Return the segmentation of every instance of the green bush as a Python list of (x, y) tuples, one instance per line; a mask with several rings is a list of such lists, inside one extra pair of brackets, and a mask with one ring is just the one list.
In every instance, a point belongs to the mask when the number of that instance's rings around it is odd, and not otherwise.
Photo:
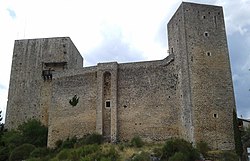
[(21, 145), (23, 143), (22, 139), (23, 141), (21, 134), (19, 132), (12, 130), (11, 131), (5, 132), (2, 136), (2, 138), (1, 138), (4, 145), (8, 146), (10, 150), (12, 150), (16, 147)]
[(180, 152), (175, 153), (173, 156), (170, 157), (168, 161), (187, 161), (187, 157), (182, 153)]
[(160, 158), (161, 158), (163, 154), (162, 149), (163, 148), (157, 147), (153, 149), (153, 153), (155, 157)]
[(132, 158), (131, 160), (134, 161), (150, 161), (150, 154), (146, 152), (142, 151), (144, 152), (140, 152), (139, 154), (135, 154)]
[(143, 146), (143, 144), (144, 144), (142, 140), (139, 136), (136, 136), (132, 138), (131, 143), (130, 141), (131, 146), (139, 148)]
[(80, 161), (91, 161), (93, 160), (89, 157), (85, 157), (80, 159), (82, 160)]
[(38, 158), (30, 158), (26, 160), (24, 161), (42, 161), (42, 159)]
[(6, 147), (0, 147), (0, 161), (4, 161), (8, 160), (9, 156), (9, 149)]
[(56, 157), (57, 157), (58, 160), (65, 160), (69, 159), (70, 154), (70, 150), (68, 149), (64, 149), (62, 150), (58, 153)]
[(207, 154), (210, 149), (207, 143), (206, 143), (202, 141), (198, 143), (197, 144), (197, 148), (200, 153), (205, 157), (207, 157)]
[(62, 143), (60, 148), (64, 149), (65, 148), (73, 148), (77, 141), (77, 138), (75, 137), (71, 138), (68, 138), (64, 141)]
[(13, 150), (10, 155), (9, 160), (12, 161), (17, 161), (27, 159), (32, 151), (35, 149), (35, 146), (31, 144), (25, 144), (21, 145)]
[(40, 147), (35, 149), (31, 152), (30, 156), (36, 158), (40, 158), (45, 156), (49, 154), (49, 150), (47, 148), (43, 147)]
[[(175, 153), (181, 152), (182, 153), (186, 156), (187, 156), (187, 161), (193, 161), (197, 159), (199, 159), (199, 154), (196, 149), (192, 147), (192, 144), (182, 139), (171, 139), (167, 141), (163, 147), (162, 158), (167, 159), (167, 160), (171, 157), (175, 155)], [(180, 155), (179, 153), (178, 155)]]
[(100, 161), (114, 161), (110, 159), (112, 158), (101, 158)]
[(54, 149), (58, 149), (61, 148), (62, 144), (63, 144), (63, 140), (58, 140), (55, 142), (56, 148)]
[(238, 122), (237, 115), (235, 109), (233, 111), (233, 121), (234, 133), (235, 149), (236, 152), (238, 156), (242, 157), (243, 151), (243, 146), (242, 144), (240, 131), (238, 127), (239, 123)]
[(29, 143), (39, 147), (45, 147), (47, 144), (47, 140), (48, 128), (43, 125), (42, 124), (40, 121), (33, 119), (31, 120), (29, 120), (18, 127), (18, 129), (22, 135), (23, 143)]
[(75, 161), (79, 160), (81, 158), (80, 154), (80, 150), (75, 149), (71, 151), (69, 157), (70, 160)]
[(210, 151), (209, 150), (207, 159), (219, 161), (237, 161), (239, 160), (238, 156), (235, 152), (231, 151), (224, 151), (219, 150), (215, 151)]
[(102, 135), (96, 133), (92, 133), (94, 134), (87, 135), (84, 140), (84, 143), (87, 144), (99, 144), (103, 143), (103, 139), (104, 140)]
[(114, 160), (118, 160), (119, 156), (118, 151), (113, 147), (115, 146), (112, 146), (107, 149), (105, 150), (102, 150), (102, 155), (103, 157), (111, 159), (113, 161)]
[(239, 160), (238, 155), (234, 152), (228, 151), (224, 151), (223, 153), (223, 157), (225, 161), (238, 161)]
[(81, 148), (80, 149), (80, 154), (82, 157), (86, 157), (86, 156), (94, 153), (100, 151), (100, 149), (98, 145), (94, 144), (92, 145), (86, 145)]

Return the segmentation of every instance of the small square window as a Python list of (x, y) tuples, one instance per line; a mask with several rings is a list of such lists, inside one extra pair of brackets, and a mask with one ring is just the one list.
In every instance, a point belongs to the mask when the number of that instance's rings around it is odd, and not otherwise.
[(111, 106), (111, 102), (109, 100), (105, 102), (105, 106), (106, 108), (110, 108)]
[(215, 118), (218, 118), (218, 114), (213, 114), (214, 119)]
[(208, 32), (204, 32), (204, 36), (207, 37), (209, 36), (209, 33)]

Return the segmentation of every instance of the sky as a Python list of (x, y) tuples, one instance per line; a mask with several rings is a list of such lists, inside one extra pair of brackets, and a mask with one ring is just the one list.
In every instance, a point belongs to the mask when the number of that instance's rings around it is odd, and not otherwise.
[[(100, 62), (116, 61), (120, 63), (164, 59), (167, 55), (168, 46), (166, 28), (167, 23), (182, 1), (180, 0), (81, 0), (0, 0), (0, 70), (1, 74), (0, 81), (0, 108), (3, 112), (2, 116), (5, 117), (12, 57), (14, 44), (14, 40), (21, 39), (56, 37), (60, 37), (69, 36), (72, 40), (84, 58), (84, 66), (93, 66)], [(250, 118), (250, 14), (250, 0), (187, 0), (184, 2), (191, 2), (223, 6), (226, 25), (226, 29), (229, 48), (230, 57), (237, 111), (239, 117)]]

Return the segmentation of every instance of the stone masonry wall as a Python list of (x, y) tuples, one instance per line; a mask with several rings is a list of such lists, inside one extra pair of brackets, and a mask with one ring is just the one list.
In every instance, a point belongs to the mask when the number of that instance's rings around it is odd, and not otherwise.
[(204, 5), (183, 3), (183, 9), (185, 17), (186, 41), (191, 83), (191, 87), (193, 110), (193, 117), (195, 129), (195, 138), (196, 142), (202, 141), (206, 141), (209, 145), (215, 149), (229, 150), (234, 148), (233, 119), (233, 109), (235, 109), (234, 94), (233, 92), (232, 79), (229, 61), (229, 57), (227, 43), (224, 20), (222, 7)]
[[(64, 140), (74, 136), (78, 137), (82, 137), (87, 134), (95, 132), (96, 122), (96, 111), (97, 81), (97, 74), (91, 70), (83, 70), (81, 74), (76, 75), (72, 76), (62, 76), (64, 73), (60, 74), (60, 77), (56, 77), (53, 81), (53, 88), (52, 93), (53, 97), (52, 101), (52, 105), (49, 112), (49, 122), (48, 145), (49, 147), (53, 147), (56, 141), (60, 139)], [(79, 96), (79, 101), (76, 106), (72, 106), (69, 102), (75, 95)]]
[(188, 56), (186, 53), (186, 49), (187, 47), (185, 33), (184, 20), (183, 9), (182, 4), (175, 13), (171, 19), (168, 24), (168, 36), (169, 50), (170, 54), (173, 54), (175, 59), (175, 68), (178, 75), (177, 92), (177, 98), (179, 99), (180, 115), (181, 127), (180, 125), (181, 131), (181, 137), (191, 142), (195, 142), (194, 137), (194, 131), (192, 106), (191, 97), (190, 77), (188, 60)]
[(234, 98), (228, 52), (223, 14), (222, 7), (195, 4), (191, 3), (182, 3), (182, 4), (168, 24), (169, 45), (176, 59), (176, 67), (179, 72), (180, 84), (180, 96), (184, 101), (183, 116), (190, 119), (184, 119), (184, 125), (192, 130), (191, 136), (194, 143), (205, 141), (214, 149), (221, 149), (228, 150), (234, 148), (233, 125), (232, 112), (235, 107)]
[(178, 99), (176, 97), (176, 88), (177, 78), (174, 67), (173, 57), (171, 56), (162, 61), (145, 62), (132, 64), (120, 64), (118, 72), (118, 121), (118, 140), (123, 141), (127, 141), (137, 135), (148, 141), (161, 141), (171, 137), (178, 137), (180, 132), (179, 129), (180, 126), (179, 117)]
[[(12, 63), (10, 82), (8, 99), (6, 117), (6, 128), (16, 128), (19, 124), (28, 120), (28, 119), (35, 118), (41, 120), (46, 126), (48, 122), (48, 115), (46, 112), (49, 108), (50, 103), (45, 103), (46, 101), (50, 101), (51, 97), (50, 92), (50, 86), (49, 82), (44, 83), (42, 75), (44, 64), (45, 63), (64, 62), (68, 63), (65, 69), (74, 69), (81, 68), (83, 64), (83, 60), (81, 56), (73, 44), (70, 38), (65, 37), (61, 38), (38, 39), (20, 40), (16, 40), (13, 54)], [(76, 59), (78, 61), (71, 61)], [(57, 72), (56, 69), (53, 74)]]

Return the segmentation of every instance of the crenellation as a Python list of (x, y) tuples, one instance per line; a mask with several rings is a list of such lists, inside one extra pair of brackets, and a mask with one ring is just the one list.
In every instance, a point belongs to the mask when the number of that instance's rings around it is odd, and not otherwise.
[(69, 37), (44, 38), (40, 39), (16, 40), (13, 54), (6, 120), (6, 127), (12, 129), (31, 118), (39, 119), (43, 124), (48, 126), (48, 147), (54, 147), (57, 140), (75, 136), (80, 138), (87, 134), (96, 132), (103, 135), (107, 142), (129, 141), (136, 135), (147, 141), (164, 141), (169, 138), (176, 137), (185, 139), (195, 144), (201, 141), (207, 142), (212, 149), (229, 150), (234, 149), (233, 119), (233, 112), (235, 104), (229, 58), (223, 13), (222, 7), (183, 2), (168, 23), (168, 32), (169, 54), (165, 59), (161, 60), (127, 63), (119, 63), (115, 62), (101, 63), (91, 67), (83, 67), (83, 58)]

